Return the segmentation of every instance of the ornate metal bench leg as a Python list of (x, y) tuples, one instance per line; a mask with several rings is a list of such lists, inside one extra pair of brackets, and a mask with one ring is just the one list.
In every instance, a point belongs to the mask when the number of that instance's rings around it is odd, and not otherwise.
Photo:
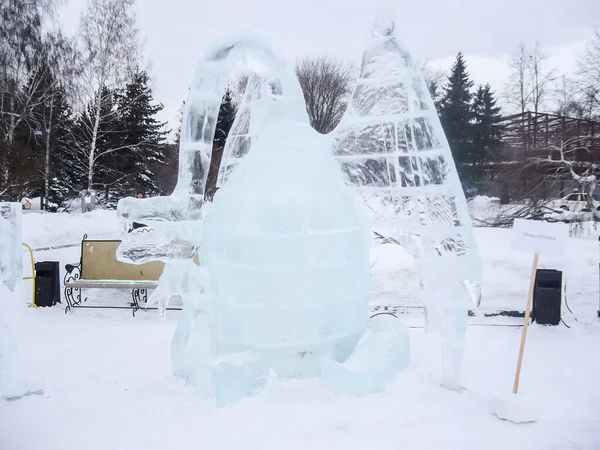
[(136, 312), (139, 308), (140, 293), (140, 289), (136, 288), (132, 290), (132, 301), (133, 299), (131, 306), (132, 306), (133, 314), (134, 318)]
[(131, 304), (133, 311), (133, 315), (135, 318), (135, 312), (139, 310), (140, 308), (140, 303), (148, 304), (147, 303), (147, 290), (145, 289), (135, 288), (136, 289), (132, 289), (132, 300), (133, 300)]
[[(65, 286), (64, 291), (65, 298), (67, 303), (65, 310), (65, 314), (75, 307), (82, 303), (81, 294), (81, 289), (77, 287)], [(73, 265), (69, 264), (65, 266), (67, 272), (64, 279), (64, 283), (65, 285), (69, 282), (75, 281), (79, 280), (81, 275), (80, 268), (78, 265)]]

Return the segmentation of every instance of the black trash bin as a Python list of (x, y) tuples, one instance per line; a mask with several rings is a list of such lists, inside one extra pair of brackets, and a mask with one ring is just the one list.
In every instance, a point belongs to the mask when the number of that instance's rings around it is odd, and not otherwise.
[(561, 317), (562, 289), (562, 271), (551, 269), (537, 269), (533, 297), (533, 303), (531, 315), (533, 321), (543, 325), (559, 325)]
[(51, 307), (60, 302), (60, 267), (58, 261), (45, 261), (35, 263), (35, 302), (38, 307)]

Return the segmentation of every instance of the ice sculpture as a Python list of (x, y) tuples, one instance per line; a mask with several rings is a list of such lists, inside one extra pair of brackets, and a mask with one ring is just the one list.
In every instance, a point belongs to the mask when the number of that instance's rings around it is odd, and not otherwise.
[(214, 320), (213, 340), (219, 355), (250, 351), (280, 376), (289, 377), (317, 376), (320, 372), (320, 357), (324, 355), (337, 359), (339, 353), (353, 349), (368, 321), (369, 280), (368, 241), (355, 209), (353, 197), (344, 184), (340, 168), (328, 150), (328, 141), (310, 126), (298, 82), (291, 68), (286, 71), (275, 72), (277, 76), (261, 134), (251, 150), (215, 196), (214, 201), (204, 220), (203, 244), (200, 258), (209, 269), (214, 298), (211, 308)]
[(0, 208), (0, 282), (4, 283), (11, 291), (14, 291), (18, 283), (22, 278), (22, 255), (21, 222), (22, 206), (18, 203), (11, 203), (1, 202)]
[[(209, 285), (197, 290), (204, 300), (184, 300), (184, 310), (172, 347), (174, 370), (189, 382), (197, 383), (197, 365), (190, 347), (190, 335), (199, 325), (210, 329), (212, 383), (219, 405), (260, 391), (270, 369), (285, 377), (322, 376), (352, 392), (369, 392), (381, 389), (409, 363), (407, 334), (384, 319), (367, 327), (368, 267), (359, 219), (340, 179), (345, 181), (370, 210), (373, 230), (406, 246), (416, 257), (424, 292), (427, 330), (436, 334), (442, 346), (443, 384), (458, 388), (469, 298), (478, 304), (480, 296), (480, 265), (465, 201), (450, 151), (425, 83), (412, 58), (395, 38), (393, 20), (376, 21), (354, 94), (340, 126), (329, 136), (319, 136), (309, 126), (300, 88), (291, 68), (258, 38), (235, 37), (213, 46), (199, 65), (184, 111), (178, 187), (170, 198), (120, 201), (118, 211), (121, 220), (147, 219), (155, 222), (149, 232), (125, 237), (118, 257), (129, 262), (186, 260), (199, 247), (201, 263), (209, 270)], [(219, 173), (220, 189), (207, 212), (202, 200), (218, 111), (227, 78), (237, 70), (252, 74), (227, 142)], [(199, 302), (205, 305), (209, 315), (199, 314)]]
[(347, 182), (365, 202), (372, 214), (373, 226), (379, 234), (404, 244), (415, 257), (421, 277), (424, 294), (426, 327), (429, 331), (437, 334), (442, 344), (443, 363), (442, 376), (444, 385), (454, 388), (459, 387), (459, 377), (468, 309), (471, 300), (478, 306), (480, 298), (481, 266), (465, 199), (448, 143), (423, 76), (412, 57), (396, 37), (393, 16), (385, 12), (375, 23), (370, 44), (364, 54), (359, 78), (347, 111), (334, 134), (333, 150), (344, 171)]
[(236, 117), (228, 135), (222, 157), (217, 182), (217, 186), (222, 186), (226, 181), (228, 176), (248, 152), (252, 145), (257, 139), (266, 114), (269, 98), (267, 91), (268, 82), (265, 78), (253, 73), (249, 78), (244, 94), (238, 107)]

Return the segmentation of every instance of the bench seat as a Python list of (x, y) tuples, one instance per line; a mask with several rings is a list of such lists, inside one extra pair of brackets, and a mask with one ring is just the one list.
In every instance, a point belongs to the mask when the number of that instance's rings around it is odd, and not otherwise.
[[(141, 304), (147, 304), (148, 291), (158, 287), (160, 276), (164, 267), (164, 262), (154, 261), (138, 265), (124, 263), (117, 260), (117, 251), (121, 241), (117, 240), (89, 240), (85, 234), (81, 244), (81, 254), (79, 263), (65, 265), (64, 291), (67, 304), (65, 313), (74, 308), (104, 308), (119, 309), (123, 308), (132, 309), (134, 317)], [(94, 306), (86, 304), (87, 298), (82, 298), (81, 291), (85, 289), (124, 289), (131, 290), (132, 301), (126, 306), (100, 305)]]

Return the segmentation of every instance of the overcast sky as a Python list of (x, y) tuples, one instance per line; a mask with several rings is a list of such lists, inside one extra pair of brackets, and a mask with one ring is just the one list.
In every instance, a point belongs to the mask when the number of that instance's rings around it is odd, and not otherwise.
[[(291, 61), (304, 56), (325, 53), (358, 63), (369, 36), (371, 19), (376, 0), (136, 0), (137, 21), (143, 38), (146, 58), (151, 65), (156, 100), (166, 105), (162, 117), (173, 125), (200, 56), (205, 48), (221, 36), (233, 31), (252, 30), (264, 35), (273, 46)], [(551, 59), (550, 63), (563, 73), (575, 70), (577, 56), (584, 50), (586, 40), (600, 23), (600, 0), (398, 0), (397, 5), (399, 34), (415, 56), (444, 69), (450, 66), (457, 52), (462, 51), (465, 55), (470, 73), (476, 83), (490, 82), (496, 91), (501, 91), (508, 75), (507, 60), (521, 41), (534, 44), (537, 39)], [(70, 0), (60, 13), (67, 31), (75, 31), (85, 0)]]

